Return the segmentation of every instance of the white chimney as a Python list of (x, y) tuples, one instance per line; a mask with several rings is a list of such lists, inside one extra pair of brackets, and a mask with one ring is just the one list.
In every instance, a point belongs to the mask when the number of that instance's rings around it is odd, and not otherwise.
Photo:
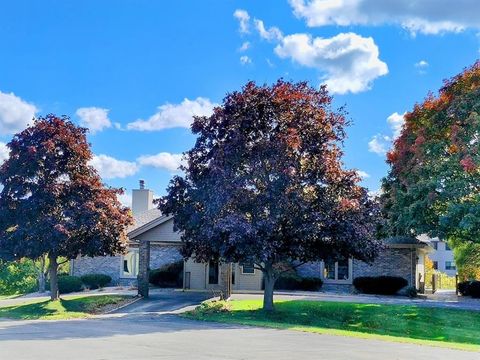
[(133, 189), (132, 194), (132, 211), (135, 216), (141, 213), (145, 212), (154, 208), (153, 201), (153, 193), (151, 190), (145, 189), (145, 181), (140, 179), (139, 184), (139, 189)]

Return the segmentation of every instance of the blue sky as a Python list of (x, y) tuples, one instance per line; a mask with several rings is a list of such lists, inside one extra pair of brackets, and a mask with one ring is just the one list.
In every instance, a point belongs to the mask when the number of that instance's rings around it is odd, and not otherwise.
[(96, 156), (94, 162), (107, 184), (132, 190), (142, 177), (158, 196), (163, 194), (182, 152), (190, 148), (195, 140), (188, 128), (192, 113), (208, 114), (227, 92), (238, 89), (249, 80), (270, 84), (280, 77), (295, 81), (307, 80), (316, 87), (325, 82), (334, 94), (336, 106), (346, 105), (352, 122), (345, 145), (345, 165), (365, 173), (363, 184), (373, 191), (379, 189), (379, 181), (387, 172), (384, 153), (400, 128), (403, 114), (424, 98), (429, 91), (437, 91), (444, 79), (456, 74), (479, 58), (480, 40), (480, 21), (475, 0), (448, 1), (378, 0), (293, 0), (129, 1), (20, 1), (2, 3), (0, 18), (0, 160), (9, 155), (4, 146), (15, 132), (22, 129), (33, 115), (52, 113), (69, 115), (74, 122), (90, 126), (89, 140)]

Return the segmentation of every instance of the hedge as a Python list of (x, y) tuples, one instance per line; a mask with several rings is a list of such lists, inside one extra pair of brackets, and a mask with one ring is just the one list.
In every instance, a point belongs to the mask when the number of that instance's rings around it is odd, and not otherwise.
[(470, 296), (474, 298), (480, 298), (480, 281), (464, 281), (466, 282), (461, 282), (457, 285), (459, 293), (463, 296)]
[(64, 294), (73, 292), (77, 292), (82, 290), (82, 281), (79, 277), (75, 276), (63, 275), (58, 277), (58, 283), (59, 293)]
[(360, 292), (367, 294), (394, 295), (401, 289), (408, 285), (408, 281), (402, 277), (390, 276), (378, 276), (376, 277), (358, 277), (353, 280), (353, 284), (356, 289)]
[(149, 282), (154, 285), (161, 287), (172, 288), (183, 287), (183, 261), (179, 261), (174, 263), (165, 265), (158, 269), (151, 270), (149, 276)]
[(323, 286), (323, 282), (320, 278), (310, 277), (301, 277), (295, 274), (287, 274), (281, 276), (277, 280), (274, 288), (277, 290), (294, 290), (313, 291), (317, 291)]
[(88, 274), (81, 276), (81, 280), (86, 287), (92, 290), (95, 289), (102, 288), (104, 287), (111, 282), (112, 278), (110, 276), (103, 274), (93, 273), (95, 274)]

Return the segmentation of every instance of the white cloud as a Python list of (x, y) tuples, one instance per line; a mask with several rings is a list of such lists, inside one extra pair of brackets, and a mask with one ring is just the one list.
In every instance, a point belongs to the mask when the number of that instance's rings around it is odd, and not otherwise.
[(459, 32), (467, 28), (480, 28), (480, 16), (478, 16), (478, 0), (458, 0), (453, 2), (449, 0), (353, 0), (289, 0), (297, 18), (304, 18), (310, 27), (330, 25), (336, 25), (340, 26), (398, 24), (412, 33), (437, 34), (447, 32)]
[(119, 195), (117, 195), (117, 198), (119, 201), (123, 206), (131, 208), (132, 204), (132, 195), (126, 191), (123, 194)]
[(13, 93), (4, 93), (0, 91), (0, 135), (10, 135), (22, 130), (30, 124), (35, 114), (38, 110), (34, 105), (29, 103), (18, 97)]
[(289, 58), (300, 65), (316, 69), (325, 74), (324, 81), (332, 93), (344, 94), (349, 92), (356, 93), (370, 89), (375, 79), (388, 73), (387, 64), (379, 59), (379, 49), (371, 37), (366, 38), (354, 33), (341, 33), (331, 38), (314, 38), (309, 34), (299, 33), (285, 36), (275, 49), (275, 53), (282, 58)]
[(429, 66), (429, 63), (426, 61), (424, 60), (422, 60), (420, 61), (416, 63), (415, 62), (415, 67), (420, 68), (425, 68)]
[(402, 130), (403, 125), (405, 121), (404, 119), (405, 113), (403, 114), (399, 114), (398, 112), (394, 112), (396, 113), (392, 113), (387, 119), (387, 122), (391, 128), (393, 133), (393, 138), (396, 139), (400, 134)]
[(387, 122), (391, 130), (392, 135), (376, 134), (378, 135), (373, 136), (369, 143), (368, 142), (369, 151), (377, 154), (383, 156), (388, 152), (396, 138), (400, 135), (405, 121), (404, 117), (406, 113), (400, 114), (396, 112), (387, 117)]
[(233, 15), (239, 22), (239, 29), (240, 33), (248, 33), (249, 31), (249, 25), (250, 17), (247, 11), (242, 9), (236, 9)]
[(109, 110), (101, 108), (93, 107), (86, 107), (77, 109), (76, 114), (80, 119), (80, 125), (89, 128), (92, 134), (101, 131), (106, 128), (109, 128), (113, 125), (108, 117)]
[(387, 136), (379, 134), (377, 134), (372, 138), (368, 144), (369, 151), (377, 154), (382, 156), (386, 154), (391, 145), (391, 138)]
[(426, 74), (427, 71), (425, 70), (429, 67), (429, 63), (427, 61), (423, 60), (420, 61), (414, 64), (415, 68), (417, 68), (420, 75), (421, 74)]
[(3, 162), (3, 161), (7, 160), (9, 156), (9, 150), (5, 143), (1, 142), (0, 143), (0, 166)]
[(250, 42), (246, 41), (245, 42), (244, 41), (239, 49), (240, 52), (243, 52), (249, 49), (250, 47)]
[(155, 155), (146, 155), (142, 156), (137, 159), (138, 163), (143, 166), (151, 166), (157, 168), (163, 169), (174, 172), (178, 170), (179, 166), (183, 163), (182, 158), (183, 154), (173, 154), (166, 152), (162, 152)]
[(94, 167), (98, 171), (100, 175), (103, 179), (124, 178), (133, 175), (137, 172), (139, 168), (137, 164), (133, 162), (118, 160), (112, 157), (106, 155), (100, 154), (102, 155), (95, 155), (91, 161), (90, 160), (90, 165)]
[(357, 170), (357, 174), (363, 179), (369, 178), (370, 176), (371, 175), (366, 172), (361, 170)]
[(251, 58), (248, 56), (245, 55), (240, 57), (240, 63), (243, 65), (251, 64), (252, 62)]
[(279, 41), (283, 39), (283, 35), (279, 28), (275, 27), (271, 27), (267, 29), (266, 28), (262, 20), (256, 19), (254, 19), (255, 28), (256, 28), (261, 38), (262, 38), (269, 41)]
[(193, 116), (210, 116), (213, 112), (214, 107), (218, 105), (205, 98), (199, 97), (194, 100), (185, 99), (179, 104), (166, 104), (158, 107), (158, 111), (156, 113), (146, 120), (140, 119), (130, 123), (126, 126), (130, 130), (149, 131), (161, 130), (163, 129), (180, 127), (189, 128), (193, 120)]

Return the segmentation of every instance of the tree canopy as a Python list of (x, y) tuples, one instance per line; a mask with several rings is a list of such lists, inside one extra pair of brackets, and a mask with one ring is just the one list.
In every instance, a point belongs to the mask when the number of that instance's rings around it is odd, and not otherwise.
[(348, 123), (343, 109), (334, 112), (331, 107), (332, 99), (324, 86), (317, 90), (304, 83), (291, 83), (280, 80), (272, 86), (259, 86), (251, 81), (239, 91), (228, 94), (221, 105), (208, 117), (195, 117), (191, 130), (198, 136), (195, 146), (185, 154), (187, 163), (183, 168), (184, 176), (174, 176), (168, 188), (168, 195), (161, 200), (160, 209), (167, 214), (173, 214), (176, 229), (182, 231), (185, 257), (193, 255), (199, 262), (217, 259), (228, 262), (252, 262), (265, 273), (265, 308), (273, 309), (273, 285), (278, 275), (276, 266), (285, 262), (300, 263), (330, 258), (339, 259), (351, 257), (371, 262), (380, 247), (374, 233), (379, 212), (376, 203), (368, 195), (366, 189), (358, 185), (360, 179), (356, 171), (343, 169), (341, 144), (345, 137), (345, 127)]
[[(10, 155), (0, 168), (0, 182), (3, 186), (0, 196), (0, 247), (3, 253), (12, 255), (16, 258), (27, 257), (33, 259), (48, 254), (50, 262), (50, 274), (52, 286), (56, 286), (57, 259), (61, 256), (70, 259), (79, 255), (86, 256), (101, 256), (122, 253), (126, 248), (126, 228), (131, 222), (129, 210), (121, 205), (116, 197), (123, 190), (105, 187), (95, 169), (89, 165), (92, 155), (86, 136), (86, 129), (75, 126), (67, 117), (49, 115), (35, 120), (33, 125), (15, 135), (7, 145), (10, 151)], [(52, 298), (58, 297), (58, 288), (52, 288)]]
[(387, 231), (391, 234), (403, 234), (416, 235), (424, 233), (457, 242), (473, 241), (480, 242), (480, 138), (480, 61), (456, 76), (445, 81), (437, 96), (430, 94), (422, 103), (415, 105), (414, 109), (405, 115), (405, 122), (402, 133), (395, 142), (392, 151), (388, 153), (387, 160), (391, 167), (388, 176), (384, 179), (382, 200), (384, 213), (388, 220)]

